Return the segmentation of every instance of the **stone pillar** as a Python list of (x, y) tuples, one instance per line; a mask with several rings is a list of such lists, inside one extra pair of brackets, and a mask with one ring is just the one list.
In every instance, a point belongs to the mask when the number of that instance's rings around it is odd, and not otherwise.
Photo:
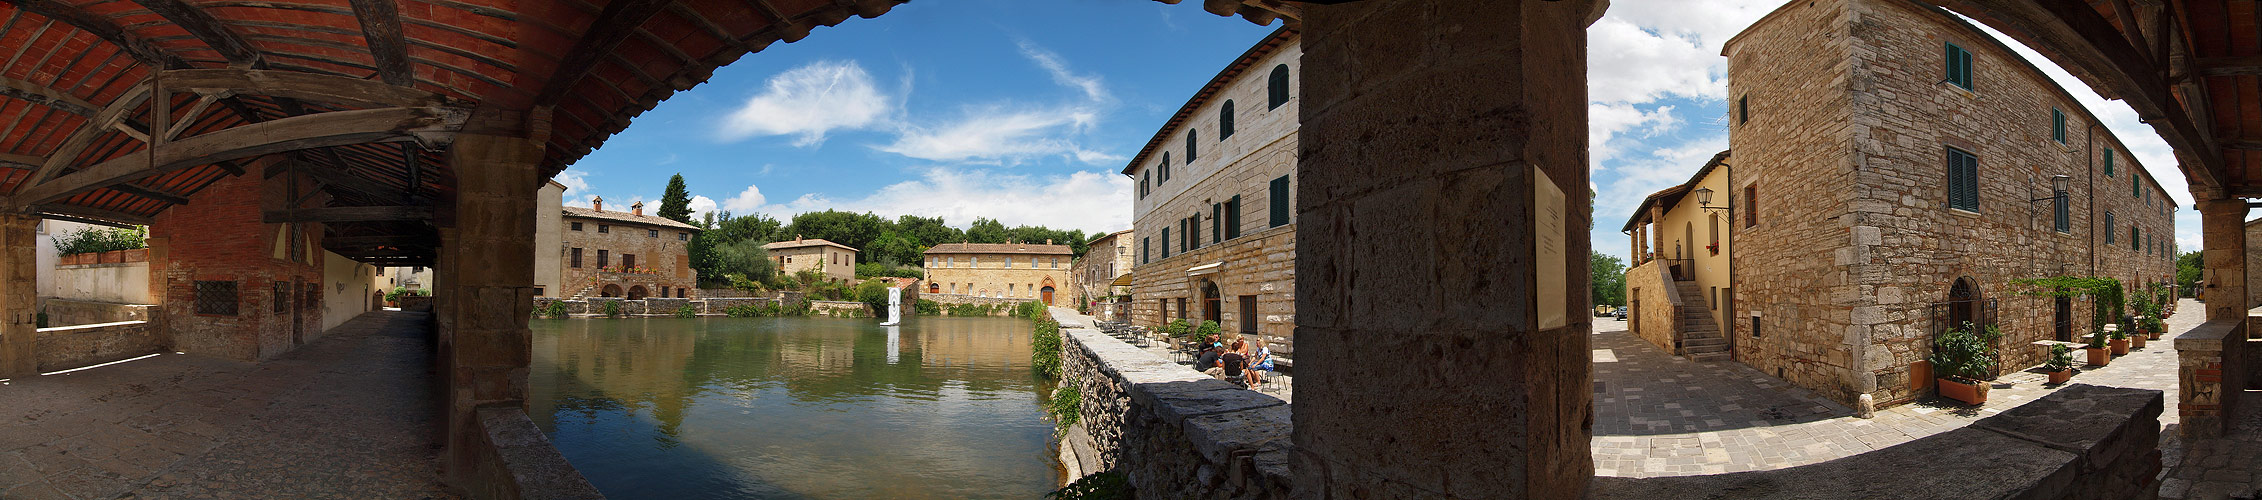
[(36, 282), (35, 245), (37, 217), (20, 214), (0, 214), (0, 378), (16, 378), (36, 376), (38, 359), (36, 348)]
[(1670, 255), (1661, 253), (1667, 248), (1666, 234), (1670, 232), (1665, 229), (1664, 207), (1660, 206), (1651, 206), (1649, 219), (1651, 223), (1646, 226), (1651, 228), (1650, 234), (1652, 241), (1651, 251), (1654, 259)]
[(1305, 4), (1301, 127), (1298, 171), (1297, 323), (1300, 387), (1312, 388), (1293, 405), (1295, 498), (1583, 498), (1593, 470), (1589, 448), (1592, 415), (1588, 283), (1585, 27), (1601, 14), (1601, 1), (1369, 0), (1338, 5)]
[(2248, 210), (2245, 200), (2236, 198), (2204, 200), (2197, 203), (2202, 218), (2203, 240), (2203, 271), (2206, 317), (2209, 321), (2232, 319), (2244, 320), (2248, 314), (2245, 304), (2247, 295), (2245, 218)]
[(449, 152), (457, 181), (452, 227), (441, 228), (442, 246), (434, 277), (436, 318), (440, 327), (442, 371), (448, 382), (447, 434), (448, 451), (443, 461), (451, 482), (477, 491), (466, 481), (480, 466), (479, 451), (484, 445), (475, 413), (482, 407), (525, 407), (531, 348), (528, 321), (532, 314), (536, 192), (541, 181), (537, 166), (543, 146), (539, 141), (513, 137), (465, 134), (457, 136)]

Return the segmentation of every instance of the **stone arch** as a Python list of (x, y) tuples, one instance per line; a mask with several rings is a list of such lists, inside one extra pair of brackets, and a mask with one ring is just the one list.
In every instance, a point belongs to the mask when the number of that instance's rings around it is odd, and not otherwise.
[(650, 294), (647, 288), (641, 285), (634, 285), (627, 290), (626, 298), (630, 300), (640, 300), (645, 298)]
[(608, 284), (600, 289), (599, 297), (620, 297), (624, 295), (619, 285), (615, 284)]
[(1982, 299), (1977, 281), (1967, 275), (1956, 279), (1949, 292), (1947, 301), (1946, 328), (1961, 328), (1965, 323), (1978, 321), (1978, 305)]

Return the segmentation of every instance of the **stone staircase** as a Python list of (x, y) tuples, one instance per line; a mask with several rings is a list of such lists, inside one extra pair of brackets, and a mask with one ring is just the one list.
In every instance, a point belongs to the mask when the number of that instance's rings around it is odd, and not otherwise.
[(1675, 286), (1682, 299), (1683, 307), (1678, 308), (1675, 328), (1680, 337), (1679, 353), (1691, 360), (1702, 362), (1731, 360), (1731, 355), (1727, 341), (1720, 327), (1714, 319), (1706, 295), (1694, 281), (1676, 281)]

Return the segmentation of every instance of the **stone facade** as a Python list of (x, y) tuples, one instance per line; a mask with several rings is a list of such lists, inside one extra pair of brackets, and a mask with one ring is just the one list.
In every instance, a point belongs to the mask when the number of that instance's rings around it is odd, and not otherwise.
[(1075, 260), (1071, 272), (1072, 288), (1078, 292), (1082, 300), (1095, 300), (1114, 295), (1121, 290), (1111, 285), (1116, 278), (1132, 271), (1135, 236), (1133, 230), (1124, 230), (1098, 237), (1088, 243), (1086, 253)]
[[(1731, 146), (1738, 161), (1728, 204), (1737, 208), (1734, 299), (1735, 359), (1850, 405), (1866, 394), (1882, 405), (1908, 401), (1928, 392), (1930, 341), (1941, 324), (1991, 316), (2004, 333), (2001, 371), (2020, 370), (2044, 361), (2032, 341), (2067, 337), (2058, 330), (2054, 300), (2019, 295), (2011, 280), (2059, 275), (2114, 276), (2133, 288), (2173, 278), (2173, 202), (2079, 102), (2005, 46), (1944, 11), (1903, 0), (1822, 0), (1786, 4), (1727, 42)], [(1977, 159), (1970, 203), (1951, 201), (1953, 150)], [(1943, 79), (1949, 45), (1969, 52), (1971, 88)], [(2068, 176), (2067, 229), (2057, 231), (2049, 198), (2055, 175)], [(1947, 306), (1958, 279), (1970, 282), (1969, 309)], [(2088, 328), (2086, 302), (2071, 302), (2072, 335)], [(2054, 109), (2064, 121), (2063, 142), (2054, 131)]]
[(801, 271), (814, 269), (823, 274), (827, 280), (837, 283), (854, 283), (857, 249), (822, 239), (797, 239), (775, 242), (764, 245), (780, 274), (790, 276)]
[(324, 262), (320, 242), (325, 230), (320, 223), (262, 223), (262, 210), (282, 210), (291, 189), (305, 190), (308, 185), (292, 186), (285, 177), (234, 176), (220, 180), (192, 196), (194, 203), (172, 207), (153, 218), (149, 236), (151, 284), (162, 308), (159, 334), (174, 351), (245, 361), (266, 360), (282, 354), (321, 333)]
[[(2262, 305), (2262, 272), (2247, 272), (2246, 277), (2247, 284), (2246, 289), (2249, 298), (2246, 307), (2250, 309)], [(2244, 250), (2247, 270), (2262, 270), (2262, 245), (2249, 245)], [(2262, 219), (2245, 222), (2245, 233), (2247, 241), (2262, 241)]]
[(1294, 499), (1289, 462), (1290, 406), (1276, 397), (1244, 389), (1205, 375), (1087, 327), (1082, 317), (1055, 317), (1062, 320), (1062, 385), (1076, 387), (1081, 393), (1080, 422), (1062, 434), (1061, 458), (1070, 480), (1109, 470), (1123, 472), (1142, 498)]
[(1290, 354), (1295, 318), (1297, 147), (1301, 35), (1285, 28), (1255, 46), (1219, 74), (1156, 135), (1123, 171), (1140, 183), (1134, 207), (1133, 279), (1130, 316), (1135, 324), (1158, 326), (1180, 318), (1193, 323), (1216, 321), (1225, 332), (1260, 336), (1276, 354)]
[(1076, 300), (1069, 285), (1074, 255), (1070, 246), (1048, 243), (1042, 244), (995, 244), (949, 243), (934, 246), (925, 252), (925, 275), (929, 294), (971, 295), (976, 297), (1033, 300), (1052, 306), (1070, 306)]
[(1623, 226), (1633, 237), (1627, 273), (1629, 318), (1640, 317), (1630, 324), (1637, 335), (1670, 353), (1688, 355), (1699, 360), (1726, 359), (1725, 350), (1734, 342), (1733, 325), (1728, 323), (1732, 305), (1733, 208), (1727, 206), (1733, 167), (1729, 151), (1716, 154), (1687, 182), (1648, 196)]
[(150, 322), (136, 320), (38, 329), (39, 372), (49, 372), (82, 367), (157, 353), (163, 349), (163, 343)]
[(563, 293), (565, 297), (690, 297), (697, 282), (696, 272), (690, 266), (688, 248), (690, 236), (700, 230), (696, 227), (660, 217), (644, 215), (641, 203), (633, 205), (630, 212), (604, 211), (602, 199), (595, 199), (592, 208), (567, 207), (563, 208), (562, 265)]

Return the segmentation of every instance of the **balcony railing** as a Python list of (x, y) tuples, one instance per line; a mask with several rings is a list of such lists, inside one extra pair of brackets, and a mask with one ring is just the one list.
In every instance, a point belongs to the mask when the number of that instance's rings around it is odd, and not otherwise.
[(1693, 263), (1693, 259), (1658, 259), (1666, 262), (1670, 269), (1674, 280), (1681, 281), (1689, 281), (1694, 279), (1695, 268)]

